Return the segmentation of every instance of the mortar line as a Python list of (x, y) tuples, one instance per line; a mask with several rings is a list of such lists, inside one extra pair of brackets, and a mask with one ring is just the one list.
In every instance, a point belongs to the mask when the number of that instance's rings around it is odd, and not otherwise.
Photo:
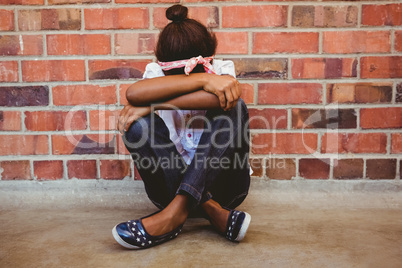
[(220, 29), (223, 29), (222, 22), (223, 14), (222, 16), (223, 12), (222, 9), (222, 5), (218, 6), (218, 21), (219, 19), (218, 27), (216, 28)]
[(153, 20), (153, 16), (154, 10), (153, 6), (151, 6), (148, 8), (149, 16), (149, 22), (148, 20), (149, 24), (148, 29), (151, 30), (155, 29)]
[(68, 180), (68, 170), (67, 161), (69, 160), (63, 159), (62, 158), (63, 166), (63, 178), (64, 180)]
[(395, 30), (393, 29), (391, 29), (390, 34), (390, 46), (391, 44), (390, 54), (392, 55), (396, 53), (395, 48)]
[(248, 54), (246, 55), (253, 55), (253, 51), (252, 53), (254, 41), (253, 36), (253, 34), (250, 30), (247, 34), (248, 40)]
[(253, 90), (254, 88), (253, 94), (254, 94), (253, 96), (254, 100), (253, 104), (256, 105), (258, 105), (258, 92), (259, 88), (258, 90), (258, 85), (257, 83), (253, 83)]
[(367, 176), (367, 170), (366, 172), (367, 166), (367, 159), (364, 158), (363, 161), (363, 174), (362, 178), (363, 177), (362, 179), (368, 179)]
[[(385, 80), (381, 78), (377, 79), (367, 79), (345, 78), (333, 79), (329, 80), (321, 79), (294, 79), (288, 81), (284, 79), (271, 79), (267, 80), (261, 79), (252, 79), (238, 78), (239, 82), (244, 83), (268, 84), (275, 84), (279, 83), (296, 84), (300, 83), (305, 84), (317, 83), (320, 84), (327, 82), (331, 84), (337, 84), (335, 83), (344, 84), (353, 83), (357, 84), (362, 83), (377, 83), (383, 85), (392, 85), (393, 82), (397, 83), (402, 83), (402, 79), (387, 79)], [(43, 86), (44, 82), (47, 85), (88, 85), (88, 81), (82, 80), (84, 81), (44, 81), (40, 82), (36, 81), (30, 82), (25, 80), (22, 85), (15, 82), (5, 82), (1, 83), (1, 86), (10, 86), (8, 87), (17, 86)], [(98, 79), (94, 80), (89, 80), (91, 85), (113, 85), (117, 80), (102, 79)], [(370, 103), (366, 104), (352, 103), (353, 104), (344, 103), (345, 106), (350, 105), (366, 105), (364, 106), (371, 105), (380, 107), (381, 105), (390, 104), (388, 103)], [(140, 80), (142, 78), (129, 78), (131, 79), (119, 80), (124, 84), (129, 84)]]
[(356, 27), (357, 29), (361, 29), (361, 26), (362, 14), (363, 16), (362, 11), (362, 3), (359, 3), (356, 5), (358, 10), (357, 15), (357, 23)]
[[(294, 59), (332, 59), (336, 58), (349, 59), (354, 59), (358, 60), (362, 57), (379, 57), (390, 56), (391, 54), (385, 53), (376, 53), (354, 54), (288, 54), (290, 53), (272, 54), (217, 54), (216, 58), (237, 59), (273, 59), (271, 60), (280, 59), (285, 59), (289, 60), (289, 58)], [(51, 55), (45, 58), (46, 55), (26, 55), (22, 56), (16, 56), (21, 60), (41, 60), (45, 61), (52, 60), (82, 60), (86, 59), (97, 60), (111, 60), (110, 55)], [(155, 59), (155, 56), (151, 54), (145, 55), (137, 55), (133, 54), (129, 55), (119, 55), (121, 54), (112, 56), (114, 60), (132, 60), (136, 61), (147, 60), (151, 61)], [(15, 61), (16, 55), (11, 56), (4, 56), (1, 61)], [(360, 77), (342, 77), (342, 79), (356, 79)], [(392, 54), (393, 56), (402, 56), (402, 52)], [(312, 80), (316, 78), (306, 78), (303, 80)], [(392, 78), (381, 78), (382, 80), (386, 79), (388, 80)], [(364, 81), (370, 79), (365, 77)], [(325, 80), (332, 79), (334, 78), (329, 78)]]
[[(362, 28), (343, 27), (335, 28), (315, 27), (317, 28), (295, 28), (273, 27), (255, 27), (233, 28), (213, 28), (213, 32), (247, 32), (260, 33), (258, 32), (267, 33), (275, 32), (304, 33), (311, 33), (309, 32), (317, 33), (325, 31), (326, 32), (349, 32), (372, 31), (376, 32), (385, 31), (398, 30), (402, 30), (402, 26), (397, 25), (395, 26), (382, 26), (384, 27), (369, 26)], [(91, 29), (89, 30), (84, 28), (85, 21), (81, 21), (81, 30), (29, 30), (9, 32), (2, 32), (6, 35), (17, 35), (22, 34), (26, 35), (55, 34), (82, 34), (82, 32), (89, 34), (99, 34), (122, 33), (159, 33), (159, 29), (157, 28), (116, 29)]]
[[(83, 159), (94, 160), (98, 159), (103, 160), (131, 160), (130, 155), (113, 153), (114, 154), (81, 154), (59, 155), (14, 155), (0, 156), (0, 161), (7, 161), (30, 160), (40, 161), (63, 160), (75, 160), (78, 158)], [(330, 159), (330, 158), (342, 160), (346, 159), (395, 159), (398, 161), (402, 160), (402, 156), (399, 154), (383, 155), (385, 154), (367, 154), (369, 153), (351, 155), (350, 153), (339, 154), (335, 153), (314, 155), (308, 154), (277, 154), (272, 153), (268, 154), (256, 154), (250, 155), (250, 158), (276, 158), (280, 159), (285, 158), (295, 158), (316, 159), (317, 157)]]
[(334, 163), (335, 159), (333, 158), (328, 159), (330, 160), (330, 164), (329, 177), (328, 179), (331, 180), (335, 180), (333, 175), (334, 171)]
[(32, 180), (32, 181), (36, 181), (37, 179), (35, 177), (34, 171), (34, 167), (33, 160), (27, 160), (29, 161), (30, 169), (30, 173)]
[(391, 153), (391, 133), (387, 132), (389, 133), (385, 133), (387, 136), (387, 140), (386, 151), (386, 155), (390, 155)]

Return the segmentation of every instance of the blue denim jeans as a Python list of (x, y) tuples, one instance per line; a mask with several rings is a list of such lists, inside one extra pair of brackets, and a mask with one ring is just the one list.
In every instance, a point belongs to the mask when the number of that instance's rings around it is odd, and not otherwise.
[(169, 130), (162, 119), (157, 114), (152, 113), (134, 122), (129, 128), (123, 137), (125, 144), (131, 155), (142, 179), (148, 196), (155, 205), (161, 209), (167, 206), (177, 194), (184, 194), (190, 196), (190, 207), (195, 209), (201, 204), (212, 198), (222, 206), (235, 209), (244, 200), (248, 193), (250, 183), (249, 162), (249, 143), (248, 110), (243, 100), (239, 99), (236, 107), (229, 111), (219, 109), (207, 111), (205, 117), (204, 130), (192, 161), (188, 166), (169, 137)]

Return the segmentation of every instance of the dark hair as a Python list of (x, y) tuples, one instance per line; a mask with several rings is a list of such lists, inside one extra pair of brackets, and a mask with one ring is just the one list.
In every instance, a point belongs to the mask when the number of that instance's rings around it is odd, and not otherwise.
[[(162, 31), (159, 36), (155, 51), (155, 54), (158, 61), (165, 62), (180, 60), (200, 56), (206, 57), (214, 55), (217, 47), (217, 40), (214, 34), (207, 29), (204, 25), (194, 19), (190, 19), (187, 17), (188, 11), (187, 7), (178, 4), (170, 7), (166, 10), (166, 16), (171, 22)], [(184, 72), (182, 69), (173, 69), (174, 73), (180, 70), (179, 74)]]

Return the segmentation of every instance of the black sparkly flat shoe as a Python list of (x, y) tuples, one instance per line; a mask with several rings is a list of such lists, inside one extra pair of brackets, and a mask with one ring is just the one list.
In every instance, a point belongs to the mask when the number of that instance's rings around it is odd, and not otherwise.
[[(173, 239), (178, 236), (182, 229), (183, 225), (181, 225), (172, 231), (160, 236), (153, 236), (147, 233), (145, 229), (142, 224), (142, 218), (140, 219), (127, 221), (119, 224), (114, 227), (112, 231), (113, 236), (118, 243), (122, 246), (129, 249), (143, 249), (152, 247), (163, 243)], [(148, 215), (150, 216), (154, 214)]]
[(251, 216), (246, 212), (239, 211), (235, 210), (231, 210), (229, 216), (227, 223), (226, 229), (224, 234), (227, 239), (231, 241), (241, 241), (244, 237), (245, 236), (251, 221)]

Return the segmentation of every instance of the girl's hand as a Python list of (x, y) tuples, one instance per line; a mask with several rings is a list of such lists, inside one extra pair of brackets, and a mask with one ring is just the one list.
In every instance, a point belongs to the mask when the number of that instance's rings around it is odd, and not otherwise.
[(151, 112), (151, 108), (150, 106), (140, 107), (136, 107), (129, 104), (128, 103), (121, 111), (119, 115), (116, 128), (120, 131), (119, 132), (123, 134), (123, 131), (127, 131), (129, 127), (133, 122), (139, 118), (147, 115)]
[(236, 106), (237, 102), (241, 95), (241, 90), (240, 83), (233, 77), (229, 75), (216, 75), (212, 74), (207, 76), (206, 82), (203, 88), (207, 92), (215, 94), (218, 98), (220, 103), (221, 108), (226, 111), (231, 109)]

